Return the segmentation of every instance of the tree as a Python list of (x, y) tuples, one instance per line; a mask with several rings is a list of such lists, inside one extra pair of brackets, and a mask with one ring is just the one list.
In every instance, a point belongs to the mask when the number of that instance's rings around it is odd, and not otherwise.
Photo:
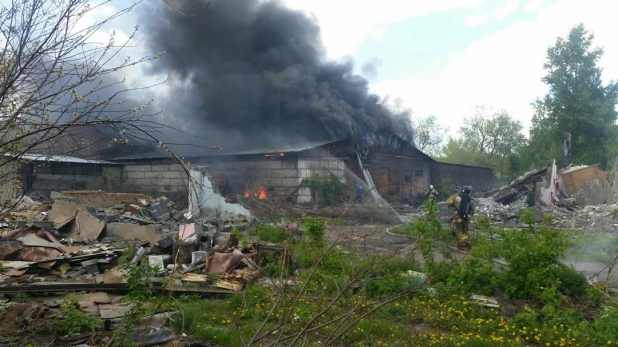
[(136, 4), (124, 8), (99, 21), (91, 23), (90, 18), (95, 17), (92, 12), (109, 2), (104, 1), (93, 4), (90, 0), (13, 0), (10, 7), (0, 4), (0, 151), (5, 154), (0, 160), (0, 185), (11, 179), (22, 161), (20, 156), (34, 150), (41, 154), (57, 154), (61, 143), (70, 143), (79, 146), (80, 141), (66, 141), (76, 129), (94, 129), (105, 134), (106, 139), (113, 138), (123, 142), (138, 140), (158, 141), (155, 137), (165, 126), (155, 121), (155, 113), (146, 113), (150, 102), (140, 102), (133, 99), (133, 93), (150, 86), (129, 87), (121, 73), (133, 66), (161, 57), (162, 53), (136, 59), (120, 58), (119, 54), (129, 46), (137, 31), (137, 27), (127, 40), (117, 43), (114, 33), (106, 43), (95, 42), (94, 38), (103, 26), (131, 11)]
[(491, 108), (487, 106), (477, 106), (475, 115), (469, 118), (464, 119), (463, 124), (460, 129), (461, 138), (457, 140), (451, 139), (443, 148), (443, 161), (460, 164), (481, 166), (493, 168), (498, 176), (502, 178), (510, 177), (510, 165), (513, 161), (509, 157), (517, 155), (527, 141), (522, 133), (523, 127), (520, 121), (514, 120), (504, 109), (491, 113)]
[(438, 123), (436, 116), (429, 116), (427, 117), (413, 120), (413, 125), (415, 132), (415, 143), (418, 149), (431, 155), (436, 155), (438, 154), (445, 135), (448, 130), (448, 128)]
[(607, 166), (617, 134), (616, 120), (618, 115), (615, 109), (618, 96), (618, 85), (612, 82), (604, 86), (601, 79), (602, 69), (597, 65), (603, 54), (602, 48), (593, 47), (594, 35), (586, 30), (583, 25), (579, 24), (571, 29), (567, 38), (559, 37), (554, 45), (547, 50), (547, 61), (544, 66), (547, 72), (541, 80), (549, 86), (549, 91), (545, 97), (536, 101), (533, 122), (530, 150), (541, 155), (527, 159), (536, 164), (554, 158), (562, 162), (561, 149), (564, 133), (569, 132), (572, 136), (572, 144), (573, 162), (584, 164), (599, 163), (603, 168)]

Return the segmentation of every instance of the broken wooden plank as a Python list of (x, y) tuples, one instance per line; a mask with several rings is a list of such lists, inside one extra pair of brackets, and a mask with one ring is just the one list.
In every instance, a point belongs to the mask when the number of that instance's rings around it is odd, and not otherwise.
[(182, 276), (181, 280), (184, 282), (200, 284), (208, 284), (210, 281), (210, 277), (207, 275), (201, 274), (187, 273)]
[(219, 279), (221, 280), (217, 280), (214, 284), (215, 287), (231, 290), (237, 292), (241, 291), (244, 286), (244, 284), (241, 280), (241, 282), (225, 280)]

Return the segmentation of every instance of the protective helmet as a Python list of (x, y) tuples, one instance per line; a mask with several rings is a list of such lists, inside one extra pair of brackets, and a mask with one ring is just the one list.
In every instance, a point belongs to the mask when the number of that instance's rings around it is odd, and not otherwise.
[(463, 186), (462, 193), (469, 194), (470, 194), (471, 190), (470, 187), (466, 186), (464, 188)]
[(433, 185), (429, 185), (431, 186), (428, 188), (433, 189), (434, 188)]

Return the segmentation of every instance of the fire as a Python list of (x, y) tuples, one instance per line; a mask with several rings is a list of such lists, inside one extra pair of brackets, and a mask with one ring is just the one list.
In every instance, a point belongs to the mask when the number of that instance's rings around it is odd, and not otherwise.
[(246, 199), (252, 196), (258, 198), (259, 200), (263, 200), (267, 199), (267, 195), (265, 189), (264, 190), (263, 186), (259, 186), (258, 190), (252, 194), (247, 184), (247, 189), (246, 187), (244, 194), (243, 192), (243, 197)]
[(267, 199), (267, 196), (265, 191), (263, 187), (261, 185), (258, 190), (258, 191), (257, 195), (258, 199), (262, 200)]

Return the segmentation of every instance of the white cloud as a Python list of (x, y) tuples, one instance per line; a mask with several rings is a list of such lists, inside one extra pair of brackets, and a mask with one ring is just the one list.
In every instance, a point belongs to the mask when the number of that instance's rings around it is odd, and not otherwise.
[(465, 23), (469, 26), (473, 26), (471, 27), (482, 25), (486, 23), (490, 18), (491, 17), (487, 14), (476, 14), (478, 15), (473, 15), (466, 18)]
[(506, 18), (518, 9), (520, 4), (520, 0), (503, 0), (500, 2), (489, 3), (490, 8), (483, 9), (479, 9), (480, 13), (472, 15), (466, 18), (465, 23), (470, 26), (478, 26), (486, 23), (491, 20), (501, 20)]
[(422, 1), (396, 0), (384, 0), (379, 2), (371, 1), (345, 0), (285, 0), (286, 4), (291, 8), (305, 11), (314, 15), (320, 26), (323, 40), (330, 58), (338, 58), (353, 53), (360, 44), (367, 38), (378, 38), (383, 34), (387, 25), (394, 24), (409, 18), (421, 17), (436, 13), (465, 8), (475, 8), (490, 0), (444, 0)]
[(529, 126), (533, 110), (530, 104), (538, 97), (542, 97), (546, 91), (546, 87), (541, 81), (547, 48), (554, 43), (558, 36), (566, 36), (571, 27), (581, 22), (597, 36), (595, 42), (605, 48), (605, 54), (600, 64), (604, 69), (603, 75), (605, 82), (618, 78), (618, 44), (615, 40), (614, 7), (610, 2), (599, 0), (591, 0), (584, 6), (579, 0), (560, 0), (552, 5), (539, 10), (537, 19), (532, 22), (517, 22), (509, 27), (486, 37), (470, 45), (463, 53), (453, 56), (445, 69), (438, 78), (431, 80), (389, 80), (373, 85), (372, 89), (380, 94), (404, 98), (405, 105), (411, 108), (419, 115), (435, 114), (441, 121), (456, 130), (462, 118), (473, 114), (475, 105), (486, 104), (505, 109), (512, 115)]

